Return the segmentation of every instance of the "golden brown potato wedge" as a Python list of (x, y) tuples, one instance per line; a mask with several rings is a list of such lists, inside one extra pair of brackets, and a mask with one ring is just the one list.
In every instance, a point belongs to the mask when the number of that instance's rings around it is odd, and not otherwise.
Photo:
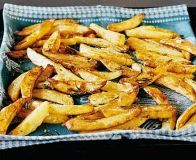
[(80, 44), (80, 50), (79, 55), (86, 57), (91, 58), (95, 60), (99, 60), (97, 61), (104, 59), (111, 60), (122, 65), (126, 65), (130, 66), (134, 61), (132, 60), (130, 55), (121, 53), (119, 52), (114, 51), (112, 52), (106, 49), (103, 49), (95, 48), (82, 44)]
[(0, 112), (0, 134), (6, 134), (8, 128), (10, 124), (16, 115), (21, 109), (24, 106), (28, 99), (24, 98), (21, 98), (19, 99), (13, 103), (3, 108)]
[(185, 78), (184, 81), (190, 85), (190, 87), (191, 85), (193, 89), (196, 94), (196, 82), (193, 80), (189, 78)]
[(179, 51), (173, 48), (165, 46), (161, 44), (151, 41), (147, 41), (133, 37), (130, 37), (127, 41), (127, 43), (131, 49), (135, 50), (139, 50), (144, 51), (144, 54), (146, 50), (147, 51), (157, 52), (163, 55), (167, 55), (171, 57), (171, 56), (175, 57), (179, 57), (184, 58), (184, 55)]
[[(64, 123), (69, 119), (66, 115), (58, 114), (59, 115), (55, 114), (48, 114), (50, 115), (46, 116), (43, 122), (43, 123), (54, 124), (60, 124)], [(19, 117), (24, 119), (25, 118), (34, 110), (26, 109), (23, 108), (17, 115)]]
[(170, 39), (175, 37), (178, 35), (173, 31), (172, 31), (160, 28), (152, 26), (141, 26), (130, 30), (126, 30), (125, 32), (127, 36), (132, 37), (142, 38), (157, 39)]
[(25, 73), (24, 73), (19, 76), (14, 80), (12, 82), (9, 86), (8, 89), (8, 94), (10, 97), (12, 101), (17, 101), (15, 100), (19, 99), (21, 88), (21, 84), (24, 78), (27, 73), (26, 71)]
[(46, 67), (45, 69), (44, 67), (44, 69), (40, 75), (37, 80), (37, 82), (41, 82), (45, 81), (52, 76), (52, 75), (55, 71), (54, 67), (52, 65), (48, 64)]
[(53, 79), (49, 79), (49, 81), (54, 89), (58, 90), (59, 91), (64, 93), (73, 95), (74, 94), (83, 94), (92, 93), (99, 90), (99, 89), (103, 88), (103, 87), (106, 83), (106, 81), (98, 82), (85, 82), (69, 80), (70, 81), (58, 81)]
[(100, 59), (101, 63), (110, 71), (112, 71), (112, 72), (120, 69), (122, 65), (119, 64), (111, 60), (107, 59)]
[(144, 17), (144, 14), (142, 13), (140, 14), (139, 14), (130, 18), (130, 19), (117, 23), (109, 24), (107, 27), (107, 29), (115, 32), (121, 32), (127, 30), (132, 29), (140, 25), (141, 24)]
[(192, 87), (182, 79), (179, 78), (175, 76), (169, 75), (165, 75), (161, 77), (154, 82), (160, 85), (164, 86), (177, 92), (185, 96), (191, 100), (192, 102), (196, 102), (196, 95)]
[(183, 127), (179, 128), (181, 129), (185, 129), (191, 126), (196, 125), (196, 114), (194, 114), (186, 123)]
[(167, 104), (165, 105), (169, 104), (169, 102), (167, 96), (163, 93), (157, 88), (149, 86), (143, 88), (145, 92), (149, 94), (155, 101), (157, 104)]
[(104, 79), (109, 80), (115, 79), (121, 76), (122, 75), (122, 71), (118, 70), (120, 71), (108, 72), (106, 72), (92, 71), (91, 72), (96, 75)]
[(176, 128), (177, 130), (183, 127), (186, 123), (191, 117), (192, 116), (196, 114), (196, 104), (195, 103), (189, 107), (182, 113), (178, 119), (176, 124)]
[(45, 82), (40, 82), (36, 84), (36, 88), (41, 89), (50, 89), (51, 91), (52, 87), (52, 86), (49, 81), (43, 81)]
[(108, 30), (107, 30), (104, 28), (96, 24), (92, 23), (91, 25), (90, 23), (90, 28), (96, 32), (98, 36), (104, 39), (109, 41), (114, 44), (119, 46), (123, 46), (125, 42), (125, 36), (126, 35), (122, 34)]
[(164, 39), (160, 40), (160, 43), (163, 44), (176, 48), (182, 50), (184, 50), (192, 54), (196, 55), (196, 46), (195, 46), (190, 42), (186, 40), (178, 38), (174, 39)]
[(27, 54), (29, 58), (32, 62), (33, 63), (36, 65), (44, 67), (44, 68), (49, 64), (53, 66), (54, 66), (55, 69), (58, 74), (62, 79), (69, 80), (69, 79), (74, 80), (83, 80), (77, 76), (70, 71), (66, 69), (60, 64), (58, 64), (52, 61), (44, 56), (43, 56), (40, 54), (29, 48), (27, 50)]
[(17, 31), (15, 34), (19, 36), (27, 36), (31, 34), (40, 28), (41, 24), (39, 22), (38, 24), (34, 24), (23, 28), (21, 31)]
[[(93, 109), (94, 109), (93, 105), (89, 104), (78, 105), (68, 104), (63, 105), (61, 104), (49, 103), (49, 113), (53, 115), (79, 115), (88, 113), (92, 113)], [(43, 103), (45, 102), (37, 101), (32, 101), (29, 107), (31, 109), (33, 109), (37, 107), (41, 106), (42, 102)]]
[(45, 102), (39, 107), (38, 107), (29, 114), (15, 129), (10, 132), (11, 135), (17, 135), (24, 136), (29, 134), (37, 129), (48, 115), (48, 113), (49, 107), (47, 102)]
[(34, 87), (36, 83), (38, 78), (42, 71), (42, 67), (34, 67), (34, 68), (27, 72), (27, 73), (24, 77), (22, 81), (20, 86), (21, 88), (21, 93), (23, 98), (32, 98), (32, 92)]
[(35, 42), (40, 39), (45, 35), (50, 32), (51, 29), (54, 22), (54, 20), (47, 20), (45, 21), (44, 21), (36, 31), (31, 33), (31, 34), (23, 39), (23, 40), (16, 44), (17, 45), (13, 48), (16, 50), (21, 50), (27, 48), (33, 44)]
[(34, 89), (32, 94), (33, 98), (42, 99), (42, 100), (46, 100), (57, 103), (61, 104), (70, 105), (74, 103), (73, 100), (74, 99), (70, 96), (54, 90), (44, 89)]
[(134, 118), (138, 115), (140, 114), (141, 110), (138, 108), (134, 108), (132, 109), (126, 113), (125, 113), (110, 117), (96, 120), (83, 120), (75, 118), (71, 119), (65, 123), (66, 127), (70, 130), (77, 131), (81, 131), (96, 130), (103, 129), (116, 126), (124, 123)]
[(50, 35), (49, 39), (47, 39), (43, 46), (42, 51), (43, 53), (48, 52), (55, 53), (59, 50), (61, 41), (60, 40), (60, 33), (58, 31), (54, 31), (56, 32), (53, 32), (51, 36)]

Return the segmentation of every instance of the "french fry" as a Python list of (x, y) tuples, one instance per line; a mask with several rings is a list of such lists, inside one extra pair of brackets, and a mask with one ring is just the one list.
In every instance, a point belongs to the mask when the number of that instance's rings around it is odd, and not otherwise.
[(119, 92), (109, 91), (111, 92), (105, 92), (97, 93), (93, 94), (88, 97), (89, 103), (95, 105), (93, 106), (97, 106), (109, 103), (111, 101), (118, 98), (119, 96)]
[(53, 90), (43, 89), (34, 89), (32, 94), (33, 98), (37, 98), (39, 99), (46, 100), (57, 103), (62, 104), (69, 105), (73, 104), (73, 98), (71, 96), (58, 92)]
[[(78, 105), (68, 104), (69, 103), (62, 105), (63, 104), (48, 103), (49, 107), (49, 114), (56, 115), (79, 115), (88, 113), (92, 113), (92, 112), (94, 109), (93, 105), (89, 104)], [(40, 106), (40, 105), (45, 102), (37, 101), (32, 101), (30, 105), (30, 109), (33, 109)]]
[[(184, 58), (184, 55), (179, 51), (173, 48), (162, 45), (163, 44), (156, 43), (152, 41), (148, 41), (140, 39), (134, 37), (130, 37), (127, 41), (127, 43), (131, 49), (136, 50), (140, 50), (144, 52), (145, 54), (146, 52), (144, 51), (148, 51), (157, 52), (163, 55), (167, 55), (171, 57), (171, 56), (177, 58), (175, 57)], [(187, 61), (189, 60), (184, 59)]]
[(93, 38), (85, 37), (77, 36), (75, 37), (74, 37), (79, 44), (81, 43), (86, 44), (92, 46), (103, 48), (107, 48), (109, 47), (119, 52), (126, 52), (128, 51), (128, 47), (126, 45), (120, 46), (115, 45), (112, 43), (106, 40), (99, 38)]
[(90, 26), (90, 28), (96, 32), (98, 36), (113, 43), (114, 44), (119, 46), (123, 46), (125, 42), (125, 35), (115, 32), (108, 30), (106, 30), (106, 29), (102, 27), (97, 25), (98, 24), (91, 23)]
[(8, 128), (10, 124), (16, 115), (21, 109), (24, 106), (28, 99), (24, 98), (21, 98), (17, 100), (13, 103), (3, 108), (0, 112), (0, 134), (6, 134)]
[(140, 14), (139, 14), (130, 18), (130, 19), (117, 23), (109, 24), (107, 27), (107, 29), (115, 32), (121, 32), (127, 30), (132, 29), (136, 27), (141, 24), (143, 19), (144, 19), (144, 14), (142, 13)]
[(33, 50), (29, 48), (27, 50), (27, 54), (30, 60), (36, 65), (44, 67), (44, 68), (49, 64), (53, 66), (54, 66), (54, 67), (56, 71), (62, 79), (69, 80), (69, 79), (74, 80), (82, 80), (82, 79), (78, 77), (70, 71), (66, 69), (61, 65), (54, 62), (44, 56), (40, 55), (42, 54), (37, 53)]
[(95, 60), (100, 61), (102, 59), (106, 59), (111, 60), (122, 65), (126, 65), (130, 66), (134, 61), (132, 60), (130, 55), (121, 53), (119, 52), (115, 52), (111, 53), (111, 51), (95, 48), (82, 44), (80, 44), (80, 50), (79, 55), (86, 57), (91, 58)]
[(15, 129), (10, 132), (10, 135), (17, 135), (24, 136), (29, 134), (37, 129), (48, 115), (48, 113), (49, 107), (47, 102), (45, 102), (39, 107), (38, 107), (29, 114)]
[(188, 120), (184, 126), (179, 129), (185, 129), (196, 124), (196, 114), (194, 115)]
[(186, 40), (178, 38), (174, 39), (164, 39), (160, 40), (160, 43), (163, 44), (176, 48), (182, 50), (184, 50), (194, 55), (196, 55), (196, 46), (195, 46), (190, 42)]
[(42, 51), (43, 53), (48, 52), (55, 53), (59, 50), (61, 41), (60, 40), (60, 33), (57, 31), (56, 31), (53, 33), (52, 34), (49, 38), (50, 39), (47, 39), (43, 46)]
[(92, 71), (91, 70), (92, 73), (104, 79), (109, 80), (115, 79), (121, 76), (122, 75), (122, 71), (107, 72)]
[(22, 97), (25, 98), (32, 98), (32, 92), (34, 87), (36, 83), (38, 78), (42, 71), (42, 67), (36, 67), (27, 72), (27, 75), (26, 73), (20, 85)]
[[(50, 114), (44, 119), (43, 123), (54, 124), (60, 124), (64, 123), (69, 119), (66, 115), (58, 114)], [(26, 109), (24, 109), (24, 108), (19, 111), (21, 112), (18, 112), (17, 116), (24, 119), (25, 118), (34, 110)]]
[(21, 84), (24, 78), (27, 73), (26, 71), (25, 73), (24, 73), (19, 76), (14, 80), (12, 82), (9, 86), (8, 89), (8, 94), (12, 101), (17, 101), (15, 100), (19, 99), (21, 88)]
[(106, 83), (106, 81), (98, 82), (85, 82), (69, 80), (70, 81), (58, 81), (53, 79), (49, 79), (49, 81), (54, 89), (55, 89), (61, 92), (72, 95), (76, 94), (78, 95), (83, 94), (92, 93), (102, 88), (103, 88), (103, 87)]
[(190, 87), (191, 85), (193, 89), (196, 94), (196, 82), (193, 80), (189, 78), (185, 78), (184, 81), (190, 85)]
[(169, 102), (167, 96), (164, 94), (157, 88), (149, 86), (143, 88), (145, 92), (151, 96), (155, 101), (157, 104), (162, 104), (169, 105)]
[(41, 24), (39, 22), (38, 24), (34, 24), (23, 28), (21, 31), (17, 31), (15, 34), (19, 36), (27, 36), (31, 34), (40, 28)]
[(192, 87), (182, 79), (179, 78), (175, 76), (169, 75), (165, 75), (161, 77), (154, 82), (160, 85), (164, 86), (177, 92), (185, 96), (191, 100), (192, 102), (196, 102), (196, 95)]
[(16, 50), (20, 50), (25, 49), (32, 45), (35, 42), (40, 39), (50, 31), (54, 22), (54, 20), (48, 20), (44, 21), (38, 29), (34, 32), (33, 32), (28, 36), (23, 39), (23, 40), (16, 44), (17, 45), (13, 48)]
[(151, 26), (141, 26), (130, 30), (126, 30), (125, 32), (127, 36), (132, 37), (142, 38), (157, 39), (170, 39), (175, 37), (178, 35), (174, 32), (169, 30), (163, 29), (157, 27)]
[(101, 63), (110, 71), (112, 71), (112, 72), (120, 69), (122, 65), (119, 64), (115, 62), (108, 59), (100, 59)]
[(66, 68), (72, 69), (73, 68), (81, 68), (88, 69), (92, 70), (96, 68), (98, 64), (97, 65), (97, 61), (93, 60), (89, 60), (89, 58), (84, 57), (77, 55), (66, 54), (60, 53), (54, 53), (56, 54), (49, 53), (45, 53), (45, 56), (57, 63), (63, 64), (62, 65)]
[(45, 67), (47, 68), (44, 68), (44, 69), (40, 75), (37, 80), (37, 82), (41, 82), (45, 81), (49, 78), (51, 77), (54, 72), (55, 71), (53, 66), (49, 64)]
[(141, 110), (138, 108), (134, 108), (132, 109), (126, 113), (125, 113), (110, 117), (96, 120), (83, 120), (75, 118), (71, 119), (65, 123), (66, 127), (70, 130), (77, 131), (81, 131), (96, 130), (108, 128), (116, 126), (124, 123), (134, 118), (138, 115), (140, 114)]
[(187, 108), (180, 116), (177, 120), (176, 126), (176, 130), (178, 130), (183, 127), (186, 123), (191, 117), (192, 116), (195, 114), (196, 114), (196, 105), (194, 102), (194, 104)]

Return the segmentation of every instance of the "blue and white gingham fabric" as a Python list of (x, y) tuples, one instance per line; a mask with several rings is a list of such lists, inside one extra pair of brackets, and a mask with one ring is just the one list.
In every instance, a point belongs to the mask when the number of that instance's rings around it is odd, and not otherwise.
[[(5, 17), (9, 17), (9, 18), (21, 23), (26, 22), (36, 23), (49, 18), (77, 18), (80, 22), (84, 23), (101, 22), (117, 22), (134, 15), (138, 13), (145, 13), (145, 18), (144, 23), (149, 24), (169, 25), (173, 23), (178, 26), (179, 23), (179, 31), (180, 31), (182, 22), (189, 22), (189, 17), (186, 5), (182, 5), (163, 7), (158, 8), (138, 9), (130, 9), (117, 7), (107, 6), (87, 6), (65, 7), (41, 7), (21, 6), (9, 4), (5, 4), (3, 12), (4, 16), (4, 22), (5, 24)], [(196, 126), (192, 126), (184, 130), (179, 131), (161, 130), (152, 130), (120, 131), (105, 132), (99, 133), (77, 134), (73, 134), (53, 136), (20, 136), (0, 135), (0, 149), (4, 149), (16, 147), (35, 145), (63, 141), (72, 141), (95, 140), (119, 139), (123, 138), (132, 139), (151, 139), (174, 140), (178, 140), (185, 141), (196, 142)], [(2, 55), (8, 47), (8, 37), (5, 32), (1, 47)], [(185, 30), (190, 30), (186, 38), (194, 42), (195, 38), (192, 32), (190, 25)], [(0, 91), (0, 98), (1, 94), (5, 91)], [(10, 28), (4, 24), (8, 29)]]

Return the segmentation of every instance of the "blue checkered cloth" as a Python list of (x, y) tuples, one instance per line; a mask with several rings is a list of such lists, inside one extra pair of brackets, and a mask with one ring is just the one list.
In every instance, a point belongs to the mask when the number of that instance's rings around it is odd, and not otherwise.
[[(28, 24), (31, 24), (39, 22), (45, 19), (58, 18), (58, 19), (67, 18), (74, 18), (83, 23), (87, 25), (94, 22), (99, 24), (105, 26), (110, 23), (114, 22), (118, 22), (131, 17), (132, 16), (139, 13), (145, 13), (145, 17), (144, 24), (148, 24), (175, 30), (182, 35), (188, 40), (195, 43), (195, 38), (189, 22), (189, 17), (186, 5), (182, 5), (163, 7), (158, 8), (138, 9), (130, 9), (118, 7), (108, 6), (86, 6), (64, 7), (43, 7), (21, 6), (9, 4), (5, 4), (3, 12), (4, 20), (4, 26), (5, 30), (0, 52), (1, 56), (0, 62), (5, 64), (7, 71), (16, 70), (18, 66), (15, 62), (10, 60), (5, 53), (9, 51), (14, 42), (13, 32), (23, 27)], [(165, 130), (160, 129), (158, 130), (138, 130), (134, 131), (130, 130), (126, 131), (116, 131), (96, 133), (80, 134), (70, 134), (50, 136), (20, 136), (0, 135), (0, 149), (4, 149), (16, 147), (35, 145), (49, 143), (64, 141), (73, 141), (96, 140), (119, 139), (126, 138), (130, 140), (133, 139), (151, 139), (174, 140), (188, 141), (192, 142), (196, 142), (196, 126), (192, 126), (184, 130), (179, 131)], [(182, 97), (171, 94), (175, 96), (171, 101), (175, 101), (177, 96), (177, 101), (180, 107), (178, 108), (180, 113), (192, 104)], [(0, 84), (0, 102), (2, 102), (5, 97), (5, 89), (3, 85), (4, 84)], [(3, 69), (2, 65), (0, 65), (1, 72)], [(1, 82), (5, 77), (0, 77)]]

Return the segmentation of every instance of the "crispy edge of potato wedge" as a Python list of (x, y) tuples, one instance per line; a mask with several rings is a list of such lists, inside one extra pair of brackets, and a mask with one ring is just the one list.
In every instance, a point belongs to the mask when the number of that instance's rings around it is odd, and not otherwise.
[(27, 73), (28, 72), (26, 72), (22, 74), (12, 81), (12, 82), (8, 87), (8, 94), (12, 101), (17, 101), (15, 100), (19, 99), (21, 88), (21, 84), (24, 78)]
[(115, 32), (121, 32), (127, 30), (132, 29), (136, 27), (141, 24), (143, 19), (144, 19), (144, 13), (143, 13), (136, 15), (127, 20), (121, 22), (110, 24), (107, 26), (107, 29)]
[(122, 75), (122, 71), (118, 70), (119, 71), (109, 72), (105, 72), (95, 71), (91, 71), (92, 73), (104, 79), (109, 80), (115, 79), (121, 76)]
[(147, 86), (143, 88), (145, 92), (151, 96), (155, 101), (157, 104), (167, 104), (165, 105), (169, 104), (169, 102), (167, 96), (157, 88), (155, 87), (149, 86)]
[(67, 95), (63, 93), (53, 90), (45, 89), (34, 89), (32, 93), (32, 97), (35, 98), (39, 99), (46, 100), (57, 103), (67, 105), (73, 105), (74, 101), (73, 103), (73, 98), (69, 95)]
[(0, 115), (0, 134), (6, 134), (8, 128), (10, 124), (16, 115), (21, 109), (24, 106), (28, 99), (26, 98), (21, 98), (17, 100), (13, 103), (7, 106), (2, 109), (1, 108)]
[(49, 64), (45, 67), (47, 68), (44, 68), (42, 72), (38, 78), (37, 80), (37, 84), (39, 82), (44, 82), (45, 81), (52, 76), (52, 75), (55, 71), (54, 67), (51, 65)]
[(139, 115), (141, 111), (139, 108), (135, 108), (133, 109), (132, 109), (126, 113), (125, 113), (110, 117), (96, 120), (83, 120), (75, 118), (71, 119), (65, 123), (65, 126), (70, 130), (77, 131), (81, 131), (96, 130), (103, 129), (116, 126), (124, 123), (134, 118), (138, 115)]
[(37, 30), (26, 37), (21, 41), (17, 43), (15, 47), (14, 48), (15, 50), (19, 50), (27, 48), (33, 44), (35, 42), (40, 39), (50, 31), (54, 22), (54, 20), (45, 20)]
[(113, 72), (114, 71), (118, 70), (123, 66), (115, 62), (108, 59), (100, 59), (101, 62), (108, 70)]
[(189, 127), (193, 125), (196, 125), (196, 114), (194, 114), (186, 123), (184, 126), (179, 129), (179, 130), (188, 128)]
[(36, 67), (34, 68), (27, 72), (27, 73), (24, 77), (22, 81), (20, 87), (21, 85), (21, 93), (23, 98), (32, 98), (32, 92), (38, 78), (42, 71), (42, 67)]
[(191, 87), (192, 85), (192, 89), (193, 87), (195, 94), (196, 92), (196, 82), (193, 80), (189, 78), (184, 78), (184, 81), (190, 85)]
[(183, 127), (188, 120), (189, 120), (192, 115), (196, 114), (196, 103), (194, 103), (194, 104), (187, 108), (180, 116), (177, 120), (176, 126), (176, 130), (178, 130)]
[(37, 24), (35, 24), (25, 27), (20, 31), (15, 32), (16, 35), (19, 36), (27, 36), (31, 34), (36, 31), (36, 30), (40, 28), (41, 24), (39, 23)]
[(94, 23), (91, 23), (90, 26), (90, 28), (96, 32), (98, 36), (113, 43), (114, 44), (119, 46), (123, 46), (125, 43), (125, 36), (126, 35), (122, 34), (108, 30)]
[(158, 79), (155, 82), (155, 83), (163, 86), (173, 90), (185, 96), (191, 100), (192, 102), (196, 102), (196, 95), (192, 87), (181, 78), (175, 77), (177, 76), (168, 75), (164, 75), (162, 76)]
[(17, 135), (24, 136), (29, 134), (37, 129), (37, 127), (39, 127), (47, 116), (48, 116), (49, 112), (48, 111), (49, 109), (48, 102), (44, 102), (40, 107), (38, 107), (29, 114), (18, 126), (9, 133), (11, 135)]

